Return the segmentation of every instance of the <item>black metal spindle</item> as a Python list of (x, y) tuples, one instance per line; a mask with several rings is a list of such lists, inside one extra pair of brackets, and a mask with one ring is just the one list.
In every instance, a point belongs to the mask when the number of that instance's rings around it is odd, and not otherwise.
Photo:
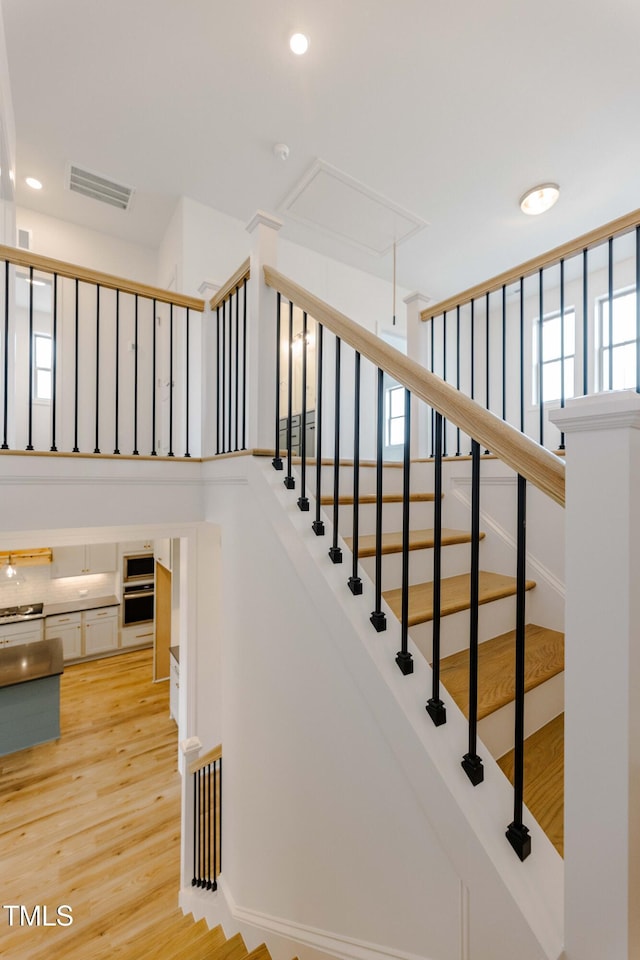
[(133, 455), (139, 455), (138, 446), (138, 396), (139, 364), (138, 358), (139, 348), (139, 299), (138, 294), (135, 294), (134, 305), (134, 432)]
[[(486, 382), (486, 409), (490, 410), (490, 294), (487, 290), (485, 301), (485, 350)], [(489, 450), (485, 448), (485, 454), (489, 454)]]
[(526, 573), (526, 480), (519, 474), (517, 493), (517, 595), (516, 622), (515, 697), (514, 779), (514, 819), (507, 829), (506, 836), (521, 860), (527, 859), (531, 851), (531, 839), (527, 828), (522, 822), (524, 791), (524, 721), (526, 632), (525, 621)]
[(436, 727), (446, 723), (446, 708), (440, 696), (440, 666), (441, 656), (440, 637), (441, 615), (441, 579), (442, 529), (442, 415), (436, 411), (436, 448), (434, 468), (434, 518), (433, 601), (432, 636), (432, 694), (425, 707)]
[(468, 751), (462, 761), (462, 766), (473, 785), (478, 785), (484, 778), (483, 762), (477, 753), (478, 673), (478, 626), (479, 604), (479, 554), (480, 532), (480, 447), (478, 441), (472, 440), (472, 473), (471, 548), (470, 603), (469, 686), (468, 725), (469, 736)]
[(502, 419), (506, 422), (506, 285), (502, 285), (502, 366)]
[(220, 872), (222, 868), (222, 799), (223, 795), (222, 788), (222, 755), (218, 762), (218, 788), (219, 792), (218, 805), (218, 823), (220, 827), (218, 843), (218, 859)]
[(100, 285), (96, 285), (96, 357), (95, 380), (95, 445), (94, 454), (100, 454), (99, 441), (99, 395), (100, 379), (99, 375), (100, 367)]
[(52, 399), (51, 424), (51, 443), (50, 452), (57, 452), (56, 437), (57, 411), (57, 352), (58, 330), (58, 305), (57, 300), (58, 280), (58, 276), (55, 272), (53, 276), (52, 305)]
[(470, 393), (471, 399), (475, 399), (475, 302), (472, 298), (471, 303), (470, 328)]
[(295, 479), (292, 474), (292, 428), (293, 384), (293, 313), (294, 309), (293, 302), (289, 301), (289, 308), (288, 340), (287, 349), (288, 366), (287, 383), (287, 421), (286, 426), (287, 448), (287, 475), (283, 481), (286, 488), (290, 490), (295, 489)]
[(212, 883), (212, 889), (217, 890), (217, 877), (218, 873), (217, 864), (217, 819), (218, 797), (218, 788), (216, 763), (211, 764), (211, 774), (213, 778), (213, 798), (212, 821), (213, 847), (213, 860)]
[(198, 885), (199, 863), (199, 802), (199, 781), (197, 770), (193, 775), (193, 874), (191, 884), (194, 886)]
[(280, 368), (281, 364), (280, 360), (281, 346), (281, 294), (277, 291), (276, 308), (276, 361), (275, 402), (275, 433), (274, 456), (272, 460), (272, 464), (275, 469), (279, 471), (283, 469), (283, 463), (280, 453)]
[(409, 606), (409, 567), (410, 545), (410, 464), (411, 398), (410, 390), (405, 387), (404, 396), (404, 440), (403, 463), (403, 514), (402, 537), (401, 636), (401, 647), (396, 656), (396, 663), (404, 676), (413, 673), (414, 666), (412, 654), (408, 650)]
[[(447, 361), (447, 312), (444, 310), (443, 319), (443, 381), (447, 379), (446, 373), (447, 371), (446, 365)], [(443, 425), (443, 441), (444, 455), (447, 456), (447, 422), (444, 418)], [(435, 454), (435, 442), (434, 444), (434, 456)], [(434, 429), (435, 427), (435, 418), (434, 420)]]
[(382, 529), (383, 507), (383, 470), (384, 420), (384, 371), (378, 367), (377, 384), (377, 439), (376, 462), (376, 541), (375, 564), (375, 608), (371, 615), (370, 620), (378, 633), (386, 630), (386, 614), (381, 610), (382, 598)]
[[(460, 309), (460, 305), (456, 305), (456, 388), (460, 390)], [(461, 452), (461, 431), (459, 425), (456, 429), (456, 456), (460, 456)]]
[(28, 442), (26, 448), (27, 451), (33, 451), (33, 408), (34, 344), (33, 292), (33, 279), (34, 269), (32, 265), (29, 269), (29, 368), (28, 385)]
[(609, 345), (608, 370), (608, 390), (613, 391), (613, 237), (608, 239), (608, 341)]
[(221, 362), (222, 373), (221, 384), (221, 399), (222, 397), (221, 411), (222, 453), (228, 452), (226, 445), (226, 324), (227, 302), (225, 299), (222, 304), (222, 327)]
[(157, 456), (156, 445), (156, 409), (157, 387), (157, 333), (158, 319), (156, 315), (157, 306), (156, 299), (153, 297), (152, 304), (152, 372), (151, 395), (152, 421), (151, 430), (152, 436), (151, 456)]
[(236, 286), (235, 295), (235, 302), (236, 306), (235, 317), (235, 382), (234, 386), (235, 394), (235, 403), (234, 407), (235, 411), (235, 441), (234, 450), (238, 452), (239, 446), (239, 352), (239, 286)]
[[(430, 369), (433, 374), (435, 371), (435, 359), (434, 355), (435, 343), (435, 316), (431, 316), (430, 327)], [(434, 416), (434, 412), (432, 408), (431, 413), (431, 457), (434, 457), (434, 423), (435, 425)]]
[(334, 466), (333, 489), (333, 540), (329, 555), (333, 563), (342, 563), (342, 549), (338, 546), (339, 494), (340, 460), (340, 419), (341, 367), (341, 344), (340, 337), (335, 337), (335, 383), (334, 406)]
[[(560, 359), (561, 363), (560, 376), (560, 384), (561, 390), (560, 405), (563, 409), (565, 405), (565, 284), (564, 259), (560, 259), (560, 338), (561, 342), (560, 347)], [(565, 450), (564, 436), (564, 432), (561, 432), (559, 450)]]
[(242, 375), (242, 449), (246, 451), (246, 423), (247, 419), (246, 412), (246, 395), (247, 379), (246, 375), (247, 353), (247, 278), (245, 277), (243, 281), (243, 352)]
[(216, 456), (222, 452), (220, 439), (221, 437), (221, 341), (220, 318), (220, 305), (216, 305), (216, 310)]
[(228, 368), (229, 372), (228, 381), (228, 450), (232, 452), (232, 423), (233, 413), (232, 400), (233, 362), (233, 292), (228, 299), (228, 322), (229, 326), (228, 337)]
[(190, 385), (190, 328), (189, 324), (190, 316), (190, 310), (187, 306), (185, 316), (185, 454), (185, 458), (190, 458), (189, 445), (189, 429)]
[(3, 371), (3, 441), (1, 449), (5, 450), (9, 450), (8, 439), (8, 372), (9, 350), (9, 317), (10, 313), (9, 306), (9, 286), (10, 264), (8, 260), (5, 263), (4, 318)]
[(635, 267), (636, 271), (635, 282), (636, 329), (636, 392), (640, 393), (640, 225), (636, 227), (635, 242)]
[(120, 368), (120, 299), (119, 297), (120, 291), (116, 288), (115, 332), (115, 398), (114, 421), (114, 454), (120, 454), (119, 445), (119, 390)]
[(353, 523), (352, 535), (353, 539), (352, 556), (352, 574), (348, 581), (348, 585), (353, 595), (361, 595), (363, 590), (362, 581), (358, 573), (359, 551), (359, 539), (360, 459), (360, 404), (361, 354), (356, 351), (355, 355), (354, 378), (354, 443), (353, 486)]
[(323, 405), (322, 401), (323, 387), (323, 326), (318, 323), (317, 328), (316, 346), (317, 366), (316, 411), (316, 509), (315, 518), (312, 524), (312, 528), (315, 534), (319, 536), (325, 533), (324, 523), (321, 518), (321, 478), (322, 456), (322, 421)]
[(301, 495), (297, 501), (299, 509), (304, 512), (309, 512), (309, 501), (306, 495), (306, 469), (307, 447), (306, 442), (307, 424), (307, 333), (308, 320), (306, 310), (303, 314), (302, 343), (302, 392), (301, 433)]
[(169, 444), (168, 457), (174, 457), (173, 444), (173, 417), (174, 395), (174, 343), (173, 330), (174, 326), (173, 317), (173, 305), (171, 302), (170, 307), (169, 336), (170, 342), (169, 357), (170, 361), (169, 368)]
[(524, 380), (524, 277), (520, 277), (520, 284), (519, 337), (520, 363), (520, 431), (524, 432), (525, 427)]
[(543, 353), (544, 344), (543, 339), (544, 312), (543, 299), (544, 294), (543, 287), (543, 269), (539, 269), (539, 308), (538, 331), (538, 390), (539, 412), (539, 444), (544, 447), (544, 376)]
[(77, 278), (75, 280), (75, 325), (74, 340), (75, 344), (74, 353), (74, 442), (73, 452), (79, 452), (78, 439), (79, 392), (79, 282)]

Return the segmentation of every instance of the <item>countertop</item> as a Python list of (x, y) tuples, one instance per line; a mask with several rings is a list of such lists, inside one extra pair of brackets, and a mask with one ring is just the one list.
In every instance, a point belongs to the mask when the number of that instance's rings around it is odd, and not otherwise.
[(0, 689), (29, 681), (63, 674), (63, 647), (61, 638), (53, 638), (24, 644), (0, 647)]
[(120, 601), (115, 595), (109, 595), (101, 597), (87, 597), (72, 601), (45, 604), (43, 610), (43, 616), (50, 616), (68, 613), (80, 612), (105, 607), (119, 605)]

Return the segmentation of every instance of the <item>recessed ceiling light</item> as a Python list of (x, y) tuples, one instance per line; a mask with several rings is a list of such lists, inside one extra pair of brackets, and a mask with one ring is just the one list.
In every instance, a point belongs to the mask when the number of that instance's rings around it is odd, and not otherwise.
[(294, 33), (291, 37), (289, 42), (290, 48), (295, 55), (302, 55), (307, 52), (309, 45), (309, 40), (307, 36), (301, 33)]
[(31, 177), (27, 177), (24, 182), (33, 189), (38, 190), (42, 189), (42, 183), (35, 178)]
[(543, 183), (527, 191), (520, 200), (520, 206), (522, 211), (528, 215), (538, 215), (547, 211), (555, 204), (558, 199), (560, 190), (558, 185), (554, 183)]

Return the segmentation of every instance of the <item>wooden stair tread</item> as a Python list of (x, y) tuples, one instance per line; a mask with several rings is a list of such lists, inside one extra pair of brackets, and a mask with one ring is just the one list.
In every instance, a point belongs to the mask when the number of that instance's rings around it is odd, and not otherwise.
[[(478, 720), (483, 718), (515, 699), (515, 629), (479, 644), (478, 657)], [(525, 663), (525, 690), (529, 691), (564, 670), (564, 635), (560, 632), (529, 623), (525, 629), (526, 656)], [(468, 709), (469, 651), (466, 649), (443, 659), (441, 663), (441, 679), (448, 692), (467, 717)]]
[(265, 943), (262, 943), (251, 951), (248, 955), (247, 960), (271, 960), (271, 955)]
[(140, 960), (152, 960), (160, 955), (166, 958), (179, 957), (182, 951), (188, 951), (189, 960), (202, 960), (198, 954), (198, 949), (201, 944), (206, 944), (205, 958), (225, 942), (225, 936), (220, 926), (210, 931), (204, 918), (195, 923), (191, 916), (182, 915), (179, 921), (175, 921), (171, 924), (158, 923), (145, 937), (138, 956)]
[[(524, 761), (524, 802), (558, 851), (563, 857), (564, 772), (564, 715), (561, 714), (525, 740)], [(514, 758), (512, 750), (497, 761), (499, 765), (509, 780), (513, 782)]]
[[(470, 605), (470, 576), (468, 573), (441, 580), (441, 617), (468, 609)], [(433, 582), (428, 582), (409, 586), (409, 606), (408, 625), (413, 626), (433, 619)], [(479, 571), (479, 603), (482, 604), (515, 595), (516, 591), (516, 578), (485, 571)], [(399, 620), (401, 615), (402, 591), (400, 587), (383, 593), (384, 598)], [(526, 586), (528, 590), (536, 586), (534, 580), (526, 580)]]
[(184, 942), (181, 946), (179, 952), (176, 953), (175, 960), (180, 960), (184, 957), (187, 960), (210, 960), (226, 942), (224, 934), (222, 932), (222, 943), (211, 937), (214, 931), (208, 931), (208, 936), (203, 937), (195, 944), (189, 943), (188, 947)]
[[(414, 493), (410, 494), (410, 502), (434, 502), (435, 496), (433, 493), (427, 492), (425, 493)], [(402, 493), (387, 493), (382, 496), (383, 503), (402, 503), (404, 498)], [(376, 494), (360, 494), (358, 500), (360, 505), (367, 505), (374, 504), (378, 501)], [(339, 505), (353, 505), (354, 501), (353, 495), (339, 495)], [(334, 502), (334, 496), (330, 494), (321, 495), (321, 505), (332, 505)]]
[(238, 933), (230, 938), (211, 954), (211, 960), (246, 960), (248, 952), (245, 942), (241, 934)]
[[(409, 550), (431, 549), (434, 545), (434, 529), (423, 529), (410, 531), (409, 540)], [(403, 542), (402, 531), (397, 532), (383, 533), (382, 538), (382, 554), (398, 553), (402, 551)], [(443, 546), (466, 543), (470, 543), (471, 535), (468, 531), (443, 528), (441, 541)], [(359, 537), (359, 556), (363, 558), (375, 556), (376, 550), (376, 533)], [(353, 550), (353, 538), (345, 538), (345, 542), (349, 548)], [(481, 532), (480, 539), (484, 538), (485, 534)]]

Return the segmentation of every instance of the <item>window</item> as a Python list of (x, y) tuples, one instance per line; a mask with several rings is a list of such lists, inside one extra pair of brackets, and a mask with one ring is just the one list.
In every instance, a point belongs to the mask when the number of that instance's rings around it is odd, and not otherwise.
[(611, 324), (609, 320), (609, 302), (608, 297), (598, 300), (599, 336), (600, 348), (598, 352), (599, 363), (598, 382), (601, 390), (615, 390), (636, 387), (636, 346), (637, 342), (636, 315), (636, 298), (635, 291), (622, 291), (614, 294)]
[(34, 334), (34, 378), (33, 382), (34, 400), (47, 402), (52, 399), (52, 337), (44, 334)]
[[(564, 311), (564, 352), (561, 339), (562, 321), (560, 312), (544, 316), (542, 322), (542, 395), (545, 403), (560, 400), (563, 396), (562, 372), (564, 366), (564, 398), (574, 397), (575, 335), (575, 309), (572, 307)], [(532, 401), (535, 406), (539, 403), (539, 379), (538, 354), (540, 331), (540, 321), (538, 317), (534, 322), (533, 331), (533, 354), (535, 361), (532, 388)]]
[(399, 385), (395, 385), (388, 388), (386, 392), (386, 446), (404, 445), (405, 409), (404, 388)]

